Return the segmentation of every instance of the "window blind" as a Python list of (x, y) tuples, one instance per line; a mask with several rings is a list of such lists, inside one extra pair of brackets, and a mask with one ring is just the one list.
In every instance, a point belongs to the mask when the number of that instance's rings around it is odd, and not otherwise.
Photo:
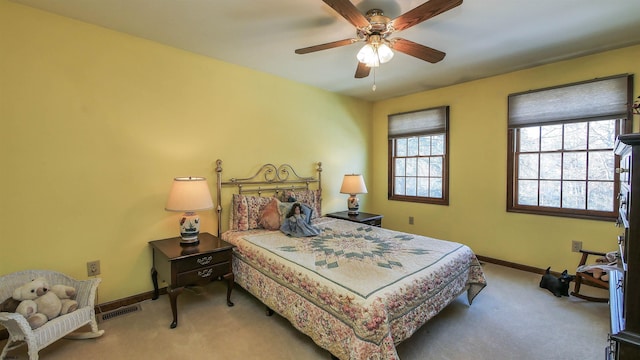
[(415, 135), (422, 135), (432, 133), (438, 133), (445, 132), (447, 122), (449, 107), (447, 106), (440, 107), (403, 113), (394, 114), (388, 115), (388, 134), (389, 138), (404, 137)]
[(631, 97), (632, 75), (626, 74), (556, 87), (537, 90), (509, 95), (508, 101), (509, 111), (509, 127), (513, 128), (546, 123), (627, 118)]

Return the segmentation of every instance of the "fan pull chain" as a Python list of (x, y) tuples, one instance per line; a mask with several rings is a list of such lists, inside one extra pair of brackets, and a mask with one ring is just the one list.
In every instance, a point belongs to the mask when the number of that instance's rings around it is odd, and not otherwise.
[(374, 82), (372, 87), (372, 91), (376, 92), (376, 68), (382, 63), (380, 57), (377, 46), (376, 46), (374, 50), (374, 55), (376, 56), (377, 60), (377, 66), (374, 66), (373, 69), (373, 76)]
[(374, 83), (373, 81), (372, 91), (376, 92), (376, 67), (373, 67), (373, 77)]

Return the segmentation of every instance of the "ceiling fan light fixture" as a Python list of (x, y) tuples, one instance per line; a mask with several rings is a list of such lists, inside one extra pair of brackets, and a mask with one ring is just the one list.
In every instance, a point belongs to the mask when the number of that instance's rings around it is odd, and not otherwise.
[(379, 62), (376, 55), (376, 51), (373, 45), (369, 44), (365, 44), (360, 50), (357, 54), (358, 61), (365, 64), (369, 67), (375, 67), (379, 66)]
[[(364, 14), (356, 7), (353, 0), (324, 0), (322, 1), (356, 28), (356, 38), (340, 40), (294, 50), (296, 54), (305, 54), (317, 51), (330, 49), (362, 42), (366, 44), (357, 54), (358, 63), (354, 77), (359, 79), (369, 76), (372, 67), (375, 79), (375, 68), (381, 64), (390, 61), (397, 51), (431, 63), (436, 63), (442, 60), (446, 54), (441, 51), (401, 38), (388, 39), (394, 33), (405, 30), (422, 22), (452, 9), (462, 4), (464, 0), (435, 0), (427, 1), (416, 7), (392, 19), (384, 15), (383, 11), (377, 8), (371, 9)], [(357, 1), (362, 5), (368, 1)]]
[(377, 51), (380, 62), (381, 63), (385, 63), (389, 61), (393, 58), (394, 54), (390, 47), (387, 44), (383, 43), (382, 44), (378, 46)]
[(394, 54), (390, 47), (384, 43), (380, 44), (375, 44), (368, 43), (361, 48), (357, 55), (358, 61), (364, 64), (369, 67), (377, 67), (381, 64), (385, 63), (389, 61), (393, 58)]

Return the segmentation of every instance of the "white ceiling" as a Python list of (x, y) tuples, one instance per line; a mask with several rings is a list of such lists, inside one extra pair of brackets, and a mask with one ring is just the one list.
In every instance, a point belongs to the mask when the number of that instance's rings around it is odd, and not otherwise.
[[(561, 60), (640, 43), (640, 0), (464, 0), (463, 4), (395, 35), (448, 53), (442, 62), (432, 64), (398, 52), (390, 62), (375, 70), (376, 91), (372, 91), (374, 72), (367, 78), (355, 80), (356, 54), (362, 43), (301, 55), (294, 54), (294, 49), (355, 37), (354, 27), (321, 0), (12, 0), (20, 3), (182, 49), (349, 96), (375, 101), (450, 85)], [(426, 1), (422, 0), (352, 0), (363, 13), (372, 8), (379, 8), (392, 19)]]

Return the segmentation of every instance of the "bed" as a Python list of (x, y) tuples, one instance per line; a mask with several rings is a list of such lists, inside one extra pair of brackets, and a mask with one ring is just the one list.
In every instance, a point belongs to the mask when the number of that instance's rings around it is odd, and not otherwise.
[[(218, 197), (218, 218), (219, 236), (234, 245), (233, 269), (236, 282), (271, 309), (290, 321), (298, 330), (312, 338), (317, 345), (329, 351), (335, 359), (398, 359), (395, 346), (406, 339), (460, 295), (466, 292), (469, 305), (486, 284), (482, 269), (474, 253), (465, 245), (322, 216), (321, 163), (317, 163), (317, 176), (301, 177), (288, 165), (263, 165), (252, 177), (222, 181), (222, 160), (216, 162)], [(312, 224), (322, 231), (318, 236), (298, 238), (287, 236), (277, 229), (275, 217), (283, 222), (283, 214), (295, 202), (304, 204), (305, 213)], [(221, 234), (222, 188), (232, 186), (236, 189), (230, 197), (229, 228)]]

